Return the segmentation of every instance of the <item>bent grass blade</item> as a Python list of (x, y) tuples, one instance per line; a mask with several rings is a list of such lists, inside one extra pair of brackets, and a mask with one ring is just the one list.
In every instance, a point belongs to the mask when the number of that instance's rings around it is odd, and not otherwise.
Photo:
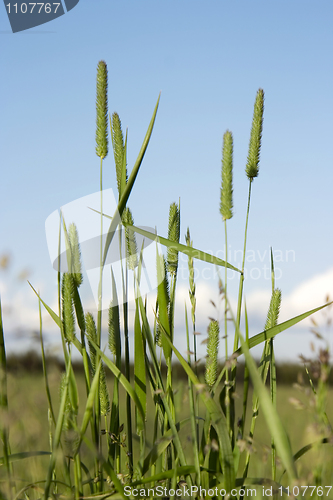
[[(144, 230), (143, 229), (133, 225), (130, 225), (131, 229), (135, 232), (144, 236), (155, 242), (160, 244), (168, 248), (172, 247), (173, 248), (189, 257), (222, 267), (226, 267), (239, 273), (242, 271), (221, 259), (217, 257), (205, 252), (192, 247), (175, 242), (154, 233)], [(112, 217), (104, 213), (103, 212), (103, 216), (110, 219), (114, 219)], [(91, 210), (97, 213), (101, 213), (97, 210), (93, 209), (90, 207)], [(127, 223), (121, 222), (126, 227), (127, 227)]]
[[(39, 299), (52, 318), (60, 329), (61, 329), (62, 325), (61, 324), (61, 320), (59, 316), (43, 301), (38, 293), (34, 288), (28, 280), (28, 283)], [(74, 336), (73, 343), (78, 350), (81, 355), (82, 355), (82, 346), (78, 339)]]
[[(286, 330), (315, 313), (326, 307), (330, 306), (333, 302), (333, 301), (330, 302), (297, 316), (282, 323), (266, 330), (248, 339), (248, 345), (249, 349), (250, 349), (274, 337), (278, 334)], [(240, 348), (233, 353), (233, 357), (239, 357), (242, 353), (242, 349)]]

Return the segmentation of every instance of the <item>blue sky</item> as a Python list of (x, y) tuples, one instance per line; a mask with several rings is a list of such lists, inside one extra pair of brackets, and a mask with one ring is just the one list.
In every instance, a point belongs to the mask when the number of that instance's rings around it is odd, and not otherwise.
[[(56, 304), (56, 275), (51, 266), (45, 235), (45, 220), (54, 210), (78, 198), (89, 195), (99, 189), (99, 160), (95, 153), (95, 84), (97, 62), (104, 58), (109, 70), (109, 110), (119, 112), (124, 131), (128, 126), (128, 170), (133, 165), (159, 94), (161, 99), (153, 135), (129, 202), (136, 224), (157, 227), (159, 233), (166, 236), (169, 205), (180, 198), (182, 243), (188, 225), (195, 247), (217, 254), (224, 247), (224, 231), (219, 212), (219, 200), (222, 136), (226, 129), (232, 130), (234, 139), (234, 216), (229, 225), (230, 254), (236, 256), (242, 248), (247, 198), (248, 182), (244, 172), (255, 96), (259, 87), (265, 90), (265, 109), (260, 174), (253, 184), (248, 241), (248, 279), (245, 287), (253, 335), (263, 328), (270, 295), (270, 281), (265, 276), (264, 266), (269, 266), (269, 247), (275, 249), (283, 301), (281, 316), (285, 319), (323, 303), (326, 293), (333, 293), (332, 217), (333, 109), (332, 87), (333, 7), (330, 1), (313, 2), (301, 0), (272, 2), (261, 0), (217, 1), (81, 0), (73, 10), (52, 22), (25, 32), (12, 34), (4, 7), (0, 8), (1, 79), (0, 160), (2, 174), (0, 188), (0, 255), (11, 253), (11, 266), (6, 270), (0, 270), (0, 287), (8, 347), (17, 345), (17, 331), (21, 332), (20, 344), (25, 345), (29, 330), (37, 328), (37, 303), (26, 281), (16, 279), (23, 269), (29, 270), (29, 278), (49, 303)], [(216, 279), (198, 264), (198, 296), (202, 301), (198, 313), (203, 334), (207, 326), (207, 317), (212, 314), (209, 303), (217, 289)], [(277, 342), (277, 352), (282, 360), (308, 350), (308, 325), (294, 330)], [(110, 153), (104, 165), (104, 187), (116, 189), (113, 160)], [(186, 271), (180, 280), (178, 326), (181, 335), (184, 314), (182, 305), (186, 294)], [(235, 279), (230, 285), (231, 300), (235, 299), (238, 286)], [(45, 318), (45, 330), (53, 329)]]

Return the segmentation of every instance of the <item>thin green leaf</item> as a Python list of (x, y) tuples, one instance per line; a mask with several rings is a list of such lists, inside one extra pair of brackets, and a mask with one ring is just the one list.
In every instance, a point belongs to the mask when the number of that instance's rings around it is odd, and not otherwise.
[[(16, 453), (9, 455), (8, 460), (9, 458), (9, 462), (13, 462), (21, 460), (28, 458), (40, 456), (50, 456), (52, 452), (46, 451), (33, 451), (29, 452), (24, 452)], [(0, 457), (0, 465), (4, 465), (4, 457)]]
[(152, 465), (156, 463), (157, 460), (166, 449), (173, 439), (173, 435), (171, 429), (164, 433), (163, 437), (155, 443), (153, 447), (145, 459), (143, 464), (142, 475), (144, 475), (150, 469)]
[[(202, 261), (220, 266), (226, 267), (237, 272), (241, 273), (242, 271), (221, 259), (212, 255), (189, 246), (184, 245), (180, 243), (175, 242), (151, 232), (145, 230), (136, 226), (131, 225), (131, 229), (135, 232), (167, 247), (172, 247), (179, 252), (186, 254), (189, 258), (195, 258)], [(113, 220), (115, 218), (116, 214), (112, 217), (104, 213), (103, 212), (103, 216)], [(100, 213), (100, 211), (90, 208), (91, 210), (97, 213)], [(115, 231), (115, 224), (113, 224), (113, 231)], [(126, 226), (126, 222), (122, 224)], [(118, 224), (120, 221), (118, 217)]]
[[(61, 320), (57, 314), (43, 301), (38, 293), (34, 288), (29, 281), (28, 282), (32, 289), (40, 300), (43, 305), (57, 325), (61, 330)], [(81, 355), (82, 353), (82, 346), (78, 339), (75, 337), (73, 341), (73, 343), (80, 353)]]
[[(159, 317), (158, 318), (159, 325), (165, 330), (169, 338), (171, 334), (170, 329), (168, 311), (168, 302), (167, 292), (165, 284), (165, 263), (163, 255), (157, 254), (157, 272), (158, 290), (157, 292)], [(170, 361), (172, 352), (170, 348), (168, 343), (164, 342), (164, 338), (162, 336), (162, 345), (165, 358), (167, 362)]]
[(121, 221), (121, 217), (131, 192), (139, 170), (148, 145), (150, 140), (156, 116), (159, 103), (160, 95), (156, 105), (145, 137), (138, 156), (133, 168), (125, 189), (120, 199), (116, 210), (114, 214), (106, 236), (102, 265), (104, 267), (106, 260), (109, 248), (111, 244), (113, 237), (118, 226)]
[(9, 441), (9, 432), (8, 425), (9, 421), (8, 408), (7, 383), (7, 365), (5, 345), (2, 318), (2, 314), (1, 299), (0, 301), (0, 418), (0, 437), (3, 444), (3, 450), (4, 456), (3, 461), (7, 472), (7, 477), (10, 485), (10, 480), (12, 473), (12, 469), (9, 458), (11, 451)]
[(41, 302), (40, 299), (38, 303), (39, 307), (39, 311), (40, 333), (40, 339), (41, 347), (42, 363), (43, 371), (45, 387), (48, 403), (50, 413), (54, 424), (55, 424), (55, 416), (53, 408), (51, 394), (48, 379), (48, 378), (45, 353), (44, 344), (42, 332), (42, 321), (41, 306)]
[(139, 309), (138, 301), (136, 299), (136, 305), (134, 325), (134, 341), (135, 345), (134, 358), (134, 373), (135, 391), (145, 412), (145, 417), (143, 420), (140, 413), (136, 408), (136, 417), (137, 433), (139, 434), (145, 428), (146, 408), (146, 378), (145, 355), (145, 341), (140, 324)]
[[(183, 253), (192, 258), (195, 258), (202, 261), (220, 266), (226, 266), (230, 269), (240, 273), (241, 271), (235, 267), (225, 261), (205, 252), (201, 251), (190, 246), (184, 245), (167, 239), (154, 233), (147, 231), (135, 226), (131, 226), (134, 232), (138, 233), (169, 248), (170, 247), (174, 248), (175, 250)], [(103, 214), (104, 216), (108, 217), (107, 215)]]
[(94, 402), (96, 398), (96, 394), (98, 390), (99, 386), (100, 371), (102, 365), (101, 359), (96, 369), (87, 400), (85, 409), (82, 421), (80, 432), (80, 444), (82, 440), (82, 436), (84, 436), (92, 414)]
[[(250, 338), (248, 343), (249, 349), (250, 349), (261, 343), (274, 337), (278, 334), (293, 326), (309, 316), (332, 304), (332, 301), (321, 306), (306, 312), (282, 323), (274, 327), (264, 331)], [(236, 357), (242, 354), (241, 347), (235, 351), (233, 355)]]
[[(304, 446), (294, 454), (293, 459), (295, 462), (312, 449), (316, 449), (320, 444), (332, 444), (330, 438), (322, 438), (322, 439)], [(282, 474), (279, 481), (281, 482), (283, 476), (286, 472), (286, 468)]]
[(50, 461), (46, 480), (45, 489), (44, 499), (48, 500), (52, 479), (57, 457), (63, 425), (66, 404), (67, 400), (68, 388), (71, 370), (71, 358), (69, 358), (69, 362), (67, 366), (66, 378), (62, 394), (58, 416), (55, 431), (53, 440), (52, 453)]

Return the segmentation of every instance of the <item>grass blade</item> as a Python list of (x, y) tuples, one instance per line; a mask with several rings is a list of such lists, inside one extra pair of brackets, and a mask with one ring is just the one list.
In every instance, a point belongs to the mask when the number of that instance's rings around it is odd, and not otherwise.
[(69, 384), (70, 375), (72, 370), (71, 363), (71, 356), (70, 354), (68, 365), (67, 363), (66, 377), (59, 410), (55, 431), (52, 449), (52, 453), (50, 461), (46, 480), (44, 496), (44, 500), (48, 500), (50, 491), (54, 468), (55, 468), (57, 456), (60, 445), (60, 440), (63, 427), (63, 424)]
[(121, 217), (131, 192), (139, 170), (148, 145), (150, 140), (156, 116), (160, 98), (159, 96), (145, 137), (138, 156), (131, 173), (125, 188), (120, 199), (116, 210), (113, 217), (107, 233), (106, 238), (102, 263), (104, 267), (107, 256), (107, 254), (117, 227), (121, 221)]
[[(194, 463), (196, 468), (197, 477), (197, 481), (201, 484), (200, 474), (199, 446), (199, 431), (198, 426), (195, 418), (196, 414), (195, 407), (195, 400), (194, 396), (193, 385), (189, 377), (188, 378), (189, 385), (188, 390), (189, 397), (190, 415), (193, 446)], [(190, 351), (189, 330), (188, 323), (188, 319), (186, 303), (185, 304), (185, 325), (186, 329), (187, 347), (189, 353)], [(188, 364), (190, 365), (191, 361), (190, 358), (190, 354), (188, 354)]]
[(5, 345), (3, 327), (2, 316), (1, 299), (0, 302), (0, 417), (1, 415), (0, 424), (0, 435), (3, 446), (3, 451), (4, 455), (3, 460), (7, 473), (8, 484), (10, 490), (11, 484), (12, 467), (10, 463), (9, 457), (11, 453), (8, 435), (8, 408), (7, 385), (7, 366)]
[(200, 250), (194, 248), (168, 239), (151, 232), (145, 230), (141, 228), (135, 226), (131, 226), (131, 229), (135, 232), (167, 247), (168, 248), (172, 247), (177, 251), (185, 254), (191, 258), (195, 258), (202, 261), (220, 266), (226, 266), (230, 269), (240, 273), (241, 271), (235, 267), (221, 259)]
[[(133, 225), (130, 225), (131, 230), (148, 238), (151, 240), (161, 244), (167, 248), (171, 247), (179, 252), (183, 253), (189, 257), (198, 259), (208, 263), (213, 264), (220, 266), (226, 267), (237, 272), (241, 273), (242, 271), (221, 259), (212, 255), (192, 247), (175, 242), (156, 234)], [(113, 220), (116, 214), (112, 217), (104, 213), (103, 212), (103, 216)], [(100, 213), (99, 211), (94, 209), (90, 208), (93, 212)], [(115, 224), (112, 230), (114, 232), (117, 226)], [(125, 227), (129, 226), (126, 223), (122, 222)]]
[[(274, 337), (278, 334), (286, 330), (295, 325), (309, 316), (332, 304), (333, 300), (323, 305), (299, 315), (280, 324), (266, 330), (250, 338), (249, 337), (248, 345), (249, 349), (253, 348), (261, 343)], [(234, 352), (233, 356), (238, 356), (242, 354), (242, 349), (240, 348)]]
[(145, 356), (145, 340), (141, 329), (139, 315), (139, 307), (136, 300), (135, 320), (134, 325), (134, 341), (135, 345), (134, 358), (134, 376), (135, 390), (145, 414), (145, 418), (143, 420), (140, 413), (136, 408), (136, 421), (137, 433), (140, 434), (144, 430), (146, 415), (146, 379)]
[(53, 408), (50, 389), (48, 381), (48, 377), (46, 363), (44, 344), (42, 332), (42, 322), (41, 307), (41, 303), (39, 299), (39, 310), (40, 332), (41, 353), (42, 357), (42, 363), (44, 379), (46, 393), (48, 402), (49, 410), (51, 414), (52, 419), (55, 425), (55, 416)]
[[(93, 411), (93, 407), (96, 397), (97, 392), (99, 388), (100, 378), (100, 373), (102, 365), (101, 360), (100, 360), (95, 372), (86, 404), (85, 410), (83, 416), (80, 432), (80, 445), (82, 441), (82, 437), (85, 433), (87, 428)], [(79, 444), (78, 450), (80, 446)]]
[[(23, 452), (11, 454), (8, 458), (9, 462), (14, 462), (25, 459), (33, 457), (42, 456), (50, 456), (52, 452), (48, 451), (32, 451), (28, 452)], [(5, 463), (5, 457), (0, 457), (0, 465), (4, 465)]]
[[(61, 321), (60, 317), (43, 301), (38, 293), (34, 288), (28, 280), (29, 284), (43, 305), (57, 325), (60, 329), (62, 328)], [(82, 353), (82, 346), (78, 339), (74, 336), (73, 343), (80, 353), (81, 355)]]

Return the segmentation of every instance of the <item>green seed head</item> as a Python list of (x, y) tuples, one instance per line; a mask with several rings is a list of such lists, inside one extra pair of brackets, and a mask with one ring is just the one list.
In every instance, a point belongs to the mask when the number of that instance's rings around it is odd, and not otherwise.
[(267, 328), (272, 328), (277, 325), (278, 320), (280, 311), (281, 301), (281, 291), (279, 288), (275, 288), (275, 289), (272, 294), (271, 300), (268, 311), (267, 316), (265, 327), (265, 330), (269, 329)]
[(64, 331), (65, 338), (67, 342), (73, 342), (75, 335), (74, 305), (73, 301), (74, 287), (74, 283), (72, 275), (68, 273), (64, 273), (62, 281), (62, 315)]
[(99, 61), (97, 69), (96, 101), (96, 154), (102, 159), (106, 157), (108, 153), (108, 134), (107, 125), (108, 103), (107, 90), (108, 86), (107, 77), (107, 64), (103, 61)]
[(130, 225), (125, 228), (126, 252), (126, 256), (127, 260), (128, 268), (132, 270), (138, 265), (137, 251), (137, 247), (135, 234), (132, 228), (129, 226), (134, 226), (134, 220), (131, 212), (129, 208), (126, 208), (123, 213), (122, 220), (126, 223)]
[[(180, 213), (179, 206), (175, 203), (170, 204), (169, 214), (168, 237), (169, 240), (179, 243), (180, 235)], [(167, 268), (169, 272), (175, 276), (177, 274), (178, 262), (178, 251), (174, 248), (168, 246), (167, 255)]]
[(86, 313), (85, 319), (86, 323), (86, 334), (88, 341), (90, 355), (91, 363), (94, 372), (96, 368), (96, 351), (94, 347), (91, 342), (91, 340), (96, 343), (97, 341), (97, 334), (96, 325), (92, 314), (90, 313)]
[(106, 380), (104, 365), (102, 365), (100, 375), (100, 393), (99, 391), (100, 399), (100, 411), (102, 416), (108, 415), (110, 412), (110, 399), (108, 390)]
[(265, 330), (266, 330), (273, 327), (277, 325), (280, 308), (281, 302), (281, 290), (279, 289), (274, 289), (272, 295), (268, 312), (265, 326)]
[(231, 218), (233, 214), (232, 212), (233, 204), (233, 139), (231, 131), (226, 131), (223, 137), (222, 164), (222, 184), (220, 194), (220, 212), (224, 221)]
[(248, 157), (246, 167), (246, 175), (251, 181), (258, 176), (259, 171), (259, 167), (260, 153), (262, 132), (263, 122), (264, 100), (264, 91), (260, 88), (257, 93), (255, 102), (251, 133), (249, 147)]
[(206, 363), (205, 380), (208, 386), (212, 387), (216, 381), (217, 377), (217, 363), (218, 357), (219, 335), (219, 325), (218, 321), (212, 320), (209, 325), (208, 332), (207, 354)]
[(120, 327), (119, 310), (118, 305), (114, 306), (111, 302), (109, 309), (108, 330), (108, 344), (110, 352), (116, 357), (116, 356), (120, 358), (121, 354), (120, 335), (119, 337)]
[(82, 284), (83, 280), (83, 276), (81, 270), (81, 254), (80, 250), (78, 234), (76, 226), (73, 222), (69, 227), (68, 234), (69, 241), (71, 249), (71, 257), (72, 257), (71, 261), (72, 267), (71, 271), (75, 285), (78, 287)]
[[(120, 199), (122, 192), (122, 187), (124, 184), (122, 177), (124, 156), (125, 150), (124, 142), (120, 119), (118, 113), (113, 113), (111, 123), (111, 136), (114, 155), (116, 172), (118, 192)], [(126, 174), (126, 179), (125, 185), (127, 182), (127, 171)]]

